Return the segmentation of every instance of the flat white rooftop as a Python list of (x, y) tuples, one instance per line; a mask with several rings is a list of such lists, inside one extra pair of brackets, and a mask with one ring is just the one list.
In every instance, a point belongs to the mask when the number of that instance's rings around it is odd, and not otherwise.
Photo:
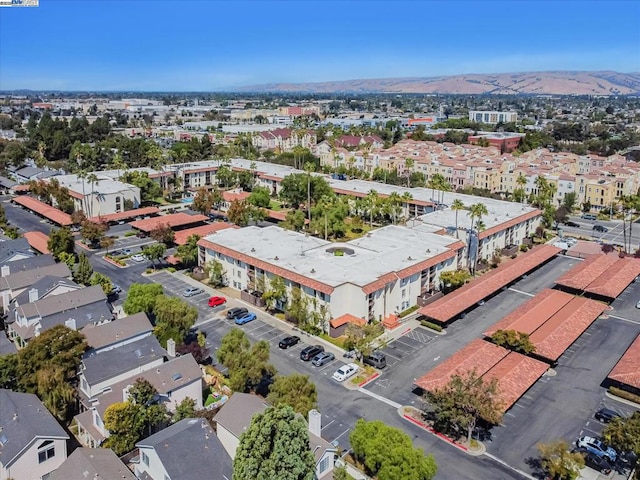
[(92, 183), (85, 178), (81, 179), (76, 174), (58, 176), (54, 177), (61, 185), (76, 193), (90, 195), (91, 193), (110, 194), (114, 194), (126, 191), (137, 191), (139, 188), (133, 185), (121, 182), (103, 172), (94, 172), (98, 180)]
[[(208, 241), (317, 281), (335, 287), (345, 283), (351, 283), (362, 287), (377, 280), (381, 276), (407, 268), (446, 252), (452, 251), (449, 247), (457, 241), (456, 237), (434, 234), (429, 227), (418, 224), (413, 228), (398, 226), (388, 226), (373, 231), (361, 238), (349, 242), (334, 243), (274, 226), (264, 228), (254, 227), (222, 230), (213, 235), (206, 237)], [(343, 256), (336, 256), (334, 250), (342, 250)]]

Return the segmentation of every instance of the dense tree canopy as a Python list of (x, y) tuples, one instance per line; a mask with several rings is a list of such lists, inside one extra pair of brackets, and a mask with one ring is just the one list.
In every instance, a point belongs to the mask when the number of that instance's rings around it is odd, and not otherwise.
[(315, 384), (309, 380), (308, 375), (296, 374), (285, 376), (277, 375), (272, 383), (269, 387), (269, 393), (266, 400), (273, 406), (287, 405), (291, 406), (295, 411), (305, 416), (305, 419), (311, 409), (317, 408), (317, 393)]
[(154, 283), (143, 284), (135, 283), (130, 286), (127, 296), (127, 298), (123, 305), (123, 309), (127, 315), (132, 315), (136, 313), (143, 312), (149, 314), (153, 313), (153, 310), (156, 303), (156, 298), (164, 293), (162, 285)]
[(306, 424), (304, 420), (296, 415), (293, 409), (287, 405), (280, 407), (269, 407), (265, 412), (254, 415), (250, 425), (246, 432), (241, 435), (233, 467), (233, 480), (244, 480), (248, 479), (261, 480), (314, 480), (315, 460), (309, 446), (309, 438)]
[(282, 180), (281, 185), (280, 197), (295, 209), (300, 208), (300, 206), (307, 203), (309, 193), (312, 204), (316, 204), (322, 197), (330, 198), (335, 195), (331, 187), (324, 178), (317, 176), (305, 174), (293, 174), (287, 176)]
[(182, 341), (196, 321), (198, 316), (198, 310), (182, 299), (177, 297), (171, 297), (164, 295), (158, 295), (156, 299), (153, 311), (156, 321), (154, 333), (162, 345), (165, 346), (168, 339), (173, 338), (179, 345)]
[(242, 392), (254, 390), (264, 381), (272, 377), (275, 373), (275, 369), (269, 362), (269, 342), (262, 340), (252, 345), (243, 330), (234, 327), (222, 338), (221, 345), (216, 354), (218, 361), (228, 368), (230, 385), (233, 390)]
[(62, 253), (74, 253), (75, 249), (75, 245), (73, 235), (70, 229), (66, 227), (56, 229), (52, 229), (47, 243), (47, 247), (55, 258), (59, 260)]

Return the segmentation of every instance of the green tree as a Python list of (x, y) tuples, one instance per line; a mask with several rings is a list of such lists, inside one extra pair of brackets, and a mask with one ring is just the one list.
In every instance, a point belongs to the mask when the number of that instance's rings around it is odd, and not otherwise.
[(133, 283), (130, 287), (125, 301), (123, 305), (124, 312), (128, 315), (132, 315), (136, 313), (143, 312), (148, 314), (152, 314), (155, 306), (157, 297), (163, 294), (163, 289), (162, 285), (154, 283), (143, 284), (137, 283)]
[(336, 466), (333, 471), (333, 479), (336, 480), (354, 480), (354, 477), (350, 476), (345, 466), (340, 467)]
[(273, 276), (269, 281), (265, 292), (263, 292), (262, 298), (265, 302), (266, 306), (268, 310), (274, 310), (286, 301), (287, 292), (286, 285), (283, 278), (278, 276)]
[(90, 280), (90, 285), (100, 285), (102, 288), (105, 295), (110, 295), (113, 291), (113, 283), (109, 277), (99, 272), (94, 272)]
[(354, 323), (349, 323), (346, 328), (345, 333), (345, 340), (344, 345), (347, 350), (356, 350), (357, 354), (359, 358), (370, 354), (373, 349), (373, 345), (376, 339), (382, 335), (383, 331), (383, 327), (381, 323), (372, 324), (368, 323), (363, 325), (359, 325)]
[(313, 480), (315, 471), (315, 460), (309, 446), (309, 437), (305, 421), (296, 415), (293, 409), (287, 405), (280, 407), (269, 407), (262, 413), (255, 414), (248, 429), (241, 435), (233, 466), (233, 480), (244, 480), (248, 479), (261, 480)]
[(151, 245), (145, 246), (142, 248), (142, 252), (147, 259), (151, 260), (154, 267), (156, 267), (156, 261), (163, 259), (166, 252), (166, 245), (163, 243), (156, 243)]
[(87, 256), (83, 253), (81, 253), (77, 264), (73, 273), (74, 280), (78, 283), (86, 286), (90, 284), (92, 276), (94, 272), (92, 267)]
[(285, 376), (276, 375), (273, 383), (270, 385), (267, 400), (271, 405), (278, 406), (285, 404), (290, 406), (297, 412), (303, 415), (305, 418), (310, 410), (317, 408), (317, 393), (315, 384), (309, 380), (308, 375), (296, 374)]
[(149, 174), (145, 171), (127, 171), (122, 174), (121, 178), (123, 182), (135, 185), (140, 189), (141, 202), (153, 202), (162, 195), (162, 187), (147, 175)]
[(209, 190), (202, 186), (196, 193), (192, 204), (192, 208), (197, 211), (204, 215), (209, 214), (213, 207), (221, 202), (222, 196), (218, 189)]
[(427, 402), (433, 407), (436, 421), (434, 426), (438, 429), (450, 434), (461, 434), (466, 430), (468, 443), (469, 442), (478, 420), (481, 418), (490, 423), (499, 424), (502, 418), (502, 406), (498, 394), (498, 382), (495, 378), (486, 382), (482, 377), (478, 376), (474, 369), (461, 375), (455, 374), (446, 385), (433, 391), (427, 392), (426, 397)]
[(431, 480), (437, 472), (437, 466), (434, 459), (431, 455), (426, 456), (422, 450), (414, 447), (410, 437), (401, 430), (386, 425), (378, 420), (368, 422), (359, 418), (350, 436), (350, 441), (355, 458), (366, 467), (367, 473), (381, 480), (393, 480), (397, 479), (410, 480)]
[(635, 411), (630, 418), (616, 418), (604, 428), (602, 435), (608, 444), (622, 452), (631, 451), (640, 456), (640, 412)]
[(286, 213), (285, 220), (279, 225), (283, 228), (290, 230), (296, 231), (300, 231), (304, 228), (305, 222), (305, 217), (304, 213), (300, 210), (291, 210)]
[(82, 224), (81, 228), (80, 233), (83, 239), (88, 243), (92, 245), (99, 243), (100, 239), (104, 236), (108, 228), (106, 224), (102, 223), (98, 223), (85, 220)]
[(196, 321), (198, 317), (198, 310), (185, 301), (177, 297), (171, 297), (164, 295), (157, 296), (153, 311), (156, 321), (154, 329), (154, 333), (162, 345), (166, 345), (167, 340), (173, 338), (178, 343), (182, 343), (182, 341)]
[(252, 346), (244, 331), (234, 327), (222, 338), (221, 345), (216, 354), (218, 361), (227, 367), (229, 371), (230, 386), (235, 391), (248, 391), (254, 389), (265, 379), (271, 378), (275, 373), (275, 368), (269, 363), (269, 343), (265, 341), (259, 341)]
[(282, 180), (281, 185), (280, 197), (292, 207), (298, 210), (302, 204), (306, 204), (309, 197), (312, 205), (319, 201), (323, 196), (330, 197), (336, 195), (326, 180), (322, 177), (309, 175), (303, 173), (288, 175)]
[(263, 209), (256, 207), (244, 200), (234, 200), (231, 204), (227, 212), (227, 216), (232, 223), (243, 227), (249, 225), (250, 222), (257, 222), (266, 218), (266, 213)]
[(177, 405), (174, 413), (172, 417), (172, 422), (176, 423), (183, 419), (188, 418), (193, 418), (196, 413), (195, 404), (195, 400), (189, 397), (186, 397)]
[(268, 188), (264, 187), (255, 187), (252, 191), (250, 196), (247, 199), (249, 203), (257, 207), (264, 208), (269, 208), (271, 200), (270, 196), (270, 192)]
[(564, 195), (564, 196), (562, 205), (566, 208), (569, 213), (571, 213), (574, 209), (577, 203), (577, 196), (576, 192), (569, 192)]
[(0, 388), (18, 391), (18, 387), (17, 384), (20, 373), (18, 369), (19, 367), (18, 361), (19, 359), (18, 354), (10, 354), (6, 355), (0, 356)]
[(534, 344), (531, 341), (528, 334), (513, 330), (498, 330), (490, 337), (496, 345), (502, 346), (526, 355), (535, 352), (536, 348)]
[(452, 204), (451, 207), (451, 211), (452, 209), (455, 213), (455, 219), (456, 237), (459, 237), (458, 228), (458, 212), (465, 209), (464, 203), (459, 199), (455, 199)]
[(173, 230), (166, 224), (159, 224), (157, 227), (149, 232), (150, 237), (159, 243), (169, 244), (173, 242), (175, 238), (175, 234)]
[(177, 247), (176, 255), (180, 260), (182, 264), (188, 267), (198, 264), (199, 248), (197, 244), (200, 238), (200, 235), (192, 235), (188, 237), (186, 244)]
[(235, 172), (231, 170), (231, 168), (227, 165), (221, 165), (218, 169), (216, 173), (216, 179), (223, 187), (227, 188), (231, 186), (236, 182), (237, 176)]
[(442, 290), (446, 292), (449, 292), (461, 287), (472, 277), (466, 270), (456, 270), (454, 271), (445, 271), (440, 273), (440, 281), (443, 287)]
[(288, 320), (298, 325), (304, 325), (309, 314), (308, 309), (308, 303), (306, 297), (302, 294), (302, 290), (297, 287), (291, 288), (291, 293), (288, 304), (285, 310), (285, 315)]
[(212, 260), (207, 264), (206, 269), (208, 270), (209, 280), (210, 284), (216, 288), (223, 287), (227, 285), (227, 280), (225, 271), (223, 266), (220, 262), (216, 260)]
[(578, 478), (580, 469), (584, 467), (584, 458), (580, 452), (572, 452), (566, 441), (562, 440), (558, 440), (547, 444), (541, 443), (537, 445), (540, 456), (541, 464), (542, 468), (548, 473), (551, 479), (556, 480), (573, 480)]
[(73, 254), (75, 245), (72, 233), (70, 229), (66, 227), (51, 230), (47, 244), (47, 247), (56, 260), (60, 260), (60, 254), (64, 252)]

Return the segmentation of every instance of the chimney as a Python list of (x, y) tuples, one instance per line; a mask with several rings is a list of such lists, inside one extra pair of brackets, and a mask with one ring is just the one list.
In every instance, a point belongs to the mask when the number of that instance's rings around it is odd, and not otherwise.
[(308, 418), (309, 432), (318, 437), (321, 437), (321, 413), (314, 409), (311, 409), (308, 414)]
[(10, 267), (9, 265), (5, 265), (0, 268), (0, 277), (5, 277), (9, 275), (10, 273)]
[(31, 288), (29, 291), (29, 303), (33, 303), (37, 301), (39, 298), (39, 294), (38, 289), (34, 288)]
[(8, 313), (9, 311), (9, 307), (11, 300), (11, 295), (9, 291), (3, 291), (1, 294), (2, 302), (4, 313)]
[(65, 326), (73, 330), (77, 330), (76, 320), (72, 318), (70, 318), (65, 321)]
[(176, 354), (176, 343), (172, 338), (168, 340), (167, 341), (167, 352), (170, 357), (175, 358)]

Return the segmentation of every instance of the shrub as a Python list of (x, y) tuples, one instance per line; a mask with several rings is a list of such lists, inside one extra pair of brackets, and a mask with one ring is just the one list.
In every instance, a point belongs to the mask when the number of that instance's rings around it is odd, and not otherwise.
[(421, 320), (421, 325), (425, 327), (433, 330), (437, 332), (442, 332), (443, 330), (443, 328), (441, 326), (431, 322), (425, 320)]
[(521, 244), (519, 248), (521, 252), (526, 252), (530, 249), (529, 248), (528, 246), (523, 244), (522, 246)]
[(398, 314), (398, 317), (402, 318), (407, 316), (417, 310), (420, 307), (417, 305), (415, 305), (403, 311)]
[(609, 387), (609, 391), (611, 394), (630, 401), (640, 404), (640, 396), (619, 388), (615, 387)]
[(516, 259), (517, 258), (517, 254), (513, 254), (512, 256), (511, 254), (511, 259)]
[(129, 231), (124, 234), (125, 237), (129, 237), (137, 235), (135, 231)]
[(168, 266), (167, 271), (171, 273), (175, 273), (176, 272), (176, 268), (174, 267), (169, 267)]
[(150, 274), (154, 272), (154, 269), (150, 268), (147, 268), (145, 271), (146, 274)]

